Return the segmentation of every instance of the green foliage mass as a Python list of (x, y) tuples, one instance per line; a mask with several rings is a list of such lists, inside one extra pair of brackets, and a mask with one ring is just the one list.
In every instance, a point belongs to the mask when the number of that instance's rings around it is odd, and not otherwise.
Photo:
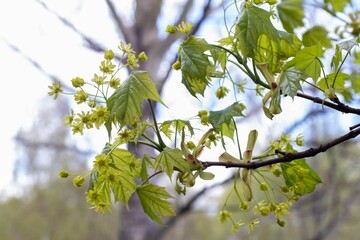
[[(167, 175), (173, 183), (177, 194), (186, 194), (186, 189), (194, 186), (198, 179), (211, 180), (214, 176), (205, 169), (216, 166), (237, 169), (230, 194), (235, 196), (244, 215), (251, 209), (255, 212), (255, 217), (235, 219), (227, 206), (226, 199), (219, 215), (220, 222), (232, 222), (232, 231), (239, 231), (244, 224), (250, 233), (260, 221), (262, 216), (273, 215), (281, 228), (285, 225), (284, 216), (291, 212), (291, 206), (304, 195), (312, 193), (321, 180), (316, 172), (307, 164), (305, 159), (358, 135), (359, 131), (353, 132), (316, 149), (300, 152), (295, 149), (304, 143), (301, 135), (294, 139), (284, 134), (277, 140), (269, 140), (269, 149), (255, 157), (252, 153), (259, 133), (254, 129), (250, 131), (247, 148), (243, 153), (237, 136), (246, 134), (238, 131), (236, 119), (245, 117), (246, 105), (237, 99), (238, 95), (233, 92), (234, 100), (221, 110), (200, 109), (193, 119), (170, 119), (158, 124), (154, 110), (154, 102), (165, 105), (149, 73), (133, 69), (139, 66), (138, 61), (148, 61), (145, 53), (137, 54), (130, 44), (120, 42), (119, 47), (121, 57), (117, 60), (107, 51), (100, 66), (100, 72), (90, 81), (73, 80), (73, 86), (79, 90), (73, 94), (77, 104), (88, 104), (89, 111), (67, 116), (67, 123), (75, 134), (89, 128), (105, 126), (110, 138), (103, 152), (95, 157), (93, 169), (86, 174), (74, 177), (74, 186), (82, 186), (85, 177), (90, 176), (90, 183), (86, 196), (97, 212), (102, 213), (112, 207), (112, 196), (127, 207), (130, 196), (137, 195), (146, 214), (154, 221), (162, 223), (164, 217), (175, 215), (170, 199), (174, 198), (164, 187), (151, 182), (153, 176), (163, 173)], [(177, 26), (167, 26), (167, 33), (185, 35), (185, 40), (179, 45), (178, 58), (173, 67), (181, 72), (181, 81), (191, 97), (200, 98), (209, 89), (213, 89), (218, 84), (215, 96), (219, 101), (231, 92), (224, 83), (228, 83), (240, 89), (242, 82), (233, 80), (238, 71), (246, 75), (253, 90), (261, 101), (264, 115), (271, 119), (282, 112), (281, 100), (287, 96), (294, 98), (303, 96), (304, 87), (322, 95), (322, 103), (338, 111), (358, 111), (349, 108), (339, 100), (338, 95), (346, 96), (345, 101), (350, 100), (359, 88), (351, 88), (351, 79), (342, 67), (344, 63), (359, 43), (358, 26), (353, 18), (338, 33), (337, 44), (330, 39), (328, 30), (320, 26), (313, 27), (300, 36), (297, 32), (303, 27), (305, 14), (302, 0), (267, 1), (246, 1), (231, 3), (223, 8), (238, 10), (238, 18), (228, 30), (226, 35), (216, 43), (210, 43), (204, 39), (191, 34), (192, 24), (183, 22)], [(125, 148), (128, 143), (142, 144), (152, 147), (155, 151), (139, 158)], [(203, 161), (200, 157), (204, 149), (211, 151), (220, 141), (224, 151), (217, 161)], [(348, 5), (349, 1), (324, 1), (327, 11), (335, 15)], [(225, 149), (225, 136), (233, 141), (235, 148), (239, 149), (238, 157), (231, 156)], [(56, 82), (51, 88), (50, 95), (66, 94)], [(121, 84), (116, 75), (123, 69), (132, 70)], [(142, 119), (145, 103), (152, 114), (153, 119)], [(324, 53), (334, 54), (328, 67)], [(319, 104), (317, 95), (303, 97)], [(88, 91), (84, 86), (93, 86), (94, 92)], [(171, 144), (165, 144), (164, 135), (170, 140)], [(194, 129), (199, 130), (200, 135), (195, 137)], [(196, 144), (190, 139), (199, 139)]]

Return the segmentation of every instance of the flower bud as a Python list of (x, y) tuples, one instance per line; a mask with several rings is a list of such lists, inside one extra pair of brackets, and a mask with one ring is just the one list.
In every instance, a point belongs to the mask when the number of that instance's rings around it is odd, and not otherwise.
[(106, 50), (104, 53), (104, 58), (107, 60), (112, 60), (114, 57), (114, 52), (111, 50)]
[(70, 175), (69, 174), (67, 171), (63, 170), (62, 170), (58, 173), (58, 177), (62, 178), (66, 178)]
[(167, 25), (167, 26), (165, 31), (170, 34), (175, 34), (176, 33), (176, 29), (175, 26), (171, 25)]
[(172, 67), (174, 70), (178, 70), (181, 69), (181, 62), (180, 61), (176, 61), (172, 66)]
[(83, 184), (85, 180), (83, 176), (79, 175), (77, 176), (73, 179), (73, 183), (75, 187), (81, 187)]
[(148, 58), (145, 52), (143, 50), (138, 56), (138, 60), (141, 61), (146, 62)]
[(74, 78), (71, 80), (73, 87), (78, 88), (78, 87), (82, 87), (83, 86), (85, 82), (83, 81), (85, 80), (79, 77), (75, 77), (77, 78)]

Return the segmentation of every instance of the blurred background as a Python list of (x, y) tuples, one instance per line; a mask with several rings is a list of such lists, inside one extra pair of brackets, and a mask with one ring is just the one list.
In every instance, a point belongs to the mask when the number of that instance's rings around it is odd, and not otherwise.
[[(176, 25), (183, 20), (193, 22), (196, 35), (204, 37), (210, 42), (224, 37), (224, 6), (228, 6), (234, 1), (206, 0), (176, 0), (172, 1), (150, 0), (105, 0), (101, 1), (69, 0), (14, 0), (0, 2), (0, 72), (2, 91), (0, 98), (2, 104), (0, 132), (0, 240), (95, 239), (148, 239), (207, 239), (211, 240), (250, 239), (359, 239), (355, 234), (360, 226), (360, 190), (359, 159), (360, 155), (358, 139), (352, 140), (307, 161), (317, 171), (323, 182), (314, 193), (301, 199), (294, 207), (294, 212), (286, 218), (287, 224), (281, 229), (272, 219), (264, 219), (250, 236), (247, 232), (230, 233), (231, 225), (221, 224), (217, 219), (218, 210), (223, 204), (232, 170), (212, 169), (217, 176), (212, 183), (203, 183), (188, 192), (188, 196), (178, 198), (175, 203), (178, 217), (167, 219), (165, 226), (159, 226), (149, 221), (135, 200), (130, 200), (131, 213), (117, 204), (110, 213), (100, 215), (89, 209), (84, 193), (86, 188), (74, 188), (71, 181), (58, 179), (57, 174), (61, 169), (68, 169), (72, 172), (85, 173), (91, 166), (93, 157), (101, 151), (106, 141), (106, 132), (88, 131), (81, 137), (72, 135), (68, 128), (63, 125), (62, 119), (72, 107), (71, 98), (60, 96), (57, 102), (47, 95), (48, 85), (57, 80), (69, 89), (71, 79), (77, 76), (90, 79), (97, 70), (105, 49), (116, 50), (120, 40), (131, 42), (137, 51), (145, 51), (150, 59), (141, 69), (149, 71), (161, 92), (162, 99), (170, 109), (165, 112), (159, 105), (157, 112), (159, 119), (186, 118), (196, 115), (199, 109), (217, 109), (223, 104), (213, 100), (214, 93), (209, 90), (201, 100), (181, 98), (187, 94), (178, 72), (173, 72), (170, 67), (176, 59), (177, 48), (180, 40), (166, 34), (165, 29), (168, 24)], [(256, 128), (259, 132), (258, 150), (264, 150), (272, 140), (278, 139), (282, 132), (294, 136), (302, 132), (305, 137), (306, 147), (318, 145), (344, 133), (359, 120), (298, 99), (285, 98), (283, 102), (283, 113), (270, 121), (262, 116), (261, 103), (250, 90), (247, 95), (239, 95), (247, 106), (247, 118), (239, 121), (239, 129), (246, 137), (249, 130)], [(304, 0), (305, 16), (304, 27), (298, 30), (300, 34), (317, 24), (329, 30), (329, 38), (337, 39), (330, 33), (350, 19), (347, 14), (338, 17), (332, 16), (322, 8), (324, 0)], [(360, 80), (359, 56), (355, 52), (343, 67), (356, 80)], [(228, 8), (225, 19), (230, 26), (236, 19), (236, 9)], [(356, 0), (344, 12), (360, 11), (360, 6)], [(204, 153), (204, 160), (215, 161), (213, 155)], [(359, 98), (348, 99), (352, 105), (359, 106)], [(238, 82), (246, 77), (240, 73), (235, 73)], [(239, 208), (234, 198), (234, 211)]]

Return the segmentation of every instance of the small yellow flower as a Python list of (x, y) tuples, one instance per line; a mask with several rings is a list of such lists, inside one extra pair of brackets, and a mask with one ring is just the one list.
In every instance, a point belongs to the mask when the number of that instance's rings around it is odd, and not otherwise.
[(86, 198), (87, 202), (88, 202), (95, 205), (97, 203), (98, 203), (101, 196), (97, 191), (96, 187), (93, 188), (95, 189), (89, 190), (84, 194), (86, 194)]
[(95, 211), (100, 213), (103, 214), (104, 214), (105, 210), (110, 212), (110, 208), (111, 204), (106, 202), (101, 202), (95, 205)]
[(225, 97), (229, 91), (230, 90), (226, 87), (222, 86), (218, 88), (216, 92), (216, 97), (219, 99), (221, 99)]
[(92, 118), (94, 123), (97, 129), (98, 128), (108, 119), (108, 118), (110, 114), (109, 110), (106, 107), (102, 106), (96, 106), (95, 109), (92, 109)]
[(106, 50), (104, 53), (104, 58), (107, 60), (112, 60), (114, 57), (114, 52), (111, 50)]
[(78, 88), (78, 87), (82, 87), (85, 83), (84, 79), (80, 78), (81, 77), (77, 77), (75, 78), (74, 78), (71, 80), (73, 87)]
[(89, 113), (91, 112), (86, 112), (86, 114), (83, 110), (82, 113), (78, 114), (79, 118), (80, 116), (81, 121), (84, 125), (85, 127), (89, 129), (93, 127), (93, 121), (92, 114)]
[(109, 82), (109, 86), (116, 90), (119, 89), (120, 84), (121, 80), (118, 78), (112, 78)]
[(78, 118), (74, 120), (72, 126), (71, 124), (73, 134), (80, 133), (82, 135), (83, 133), (84, 125), (81, 120), (81, 119)]
[(242, 210), (246, 210), (250, 208), (250, 207), (249, 203), (242, 201), (241, 201), (239, 205), (240, 209)]
[(135, 55), (136, 54), (129, 54), (128, 56), (127, 63), (129, 66), (132, 71), (134, 67), (139, 67), (138, 60)]
[(54, 95), (54, 100), (56, 100), (57, 99), (59, 94), (62, 93), (63, 93), (62, 86), (61, 82), (55, 82), (50, 86), (48, 86), (51, 91), (49, 92), (48, 93), (49, 97), (50, 96)]
[(118, 47), (124, 54), (135, 54), (135, 52), (132, 47), (131, 43), (129, 43), (125, 45), (125, 43), (121, 41)]
[(229, 212), (225, 210), (223, 210), (219, 212), (219, 214), (218, 218), (221, 223), (225, 223), (226, 222), (230, 219), (231, 219), (232, 214)]
[(192, 30), (193, 26), (193, 24), (191, 22), (187, 23), (186, 24), (183, 20), (177, 27), (177, 30), (180, 32), (187, 34)]
[(259, 209), (260, 214), (263, 216), (267, 216), (271, 210), (269, 206), (261, 206)]
[(251, 221), (246, 227), (247, 228), (249, 233), (253, 231), (255, 226), (255, 225), (259, 224), (259, 219), (255, 219)]
[(277, 222), (279, 226), (284, 227), (286, 223), (286, 221), (282, 219), (277, 219)]
[(68, 114), (70, 115), (65, 116), (63, 120), (64, 121), (64, 125), (67, 126), (71, 126), (72, 122), (73, 124), (74, 116), (74, 112), (72, 109), (70, 113)]
[(198, 110), (198, 115), (200, 118), (204, 116), (208, 116), (208, 111), (206, 110), (200, 110), (199, 112)]
[(81, 90), (79, 91), (74, 95), (74, 99), (77, 104), (82, 104), (80, 103), (86, 102), (87, 98), (88, 98), (88, 94), (85, 91)]
[(244, 80), (240, 81), (240, 82), (235, 85), (237, 85), (238, 91), (244, 93), (245, 91), (246, 80)]
[(102, 60), (100, 67), (99, 66), (100, 71), (106, 74), (112, 74), (114, 72), (116, 65), (111, 62), (110, 60), (104, 60), (103, 62)]
[(304, 146), (304, 142), (303, 135), (299, 134), (296, 138), (296, 144), (299, 146)]
[(118, 144), (120, 144), (129, 143), (135, 136), (135, 131), (133, 130), (127, 129), (125, 129), (119, 133), (118, 136), (115, 140)]
[(95, 100), (90, 100), (88, 101), (88, 105), (91, 109), (92, 108), (96, 107), (97, 104)]
[(63, 170), (62, 170), (58, 173), (58, 177), (62, 178), (66, 178), (70, 175), (69, 174), (67, 171)]
[(99, 76), (98, 74), (94, 74), (93, 78), (91, 80), (98, 85), (101, 85), (105, 83), (105, 78), (107, 77), (103, 76)]
[(167, 25), (166, 30), (165, 28), (165, 32), (169, 33), (170, 34), (175, 34), (176, 32), (176, 27), (172, 25)]
[(108, 157), (104, 154), (99, 154), (101, 155), (96, 156), (94, 162), (93, 160), (93, 164), (94, 168), (99, 169), (97, 170), (101, 173), (107, 172), (106, 171), (108, 167), (108, 164), (110, 161)]
[(77, 176), (73, 179), (73, 183), (75, 187), (81, 187), (84, 183), (85, 180), (83, 176), (79, 175)]
[(146, 62), (148, 58), (145, 52), (143, 50), (138, 56), (138, 60), (141, 61)]

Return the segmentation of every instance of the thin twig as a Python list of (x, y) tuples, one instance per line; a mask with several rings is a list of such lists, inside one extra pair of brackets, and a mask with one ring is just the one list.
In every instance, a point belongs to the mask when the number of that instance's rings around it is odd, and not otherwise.
[(334, 101), (337, 103), (333, 103), (320, 98), (311, 96), (298, 92), (297, 95), (299, 97), (313, 101), (315, 103), (317, 103), (334, 109), (339, 111), (343, 113), (352, 113), (358, 115), (360, 115), (360, 109), (354, 108), (351, 107), (340, 102), (337, 98)]
[(228, 168), (239, 168), (256, 169), (265, 166), (267, 166), (278, 163), (290, 162), (294, 160), (310, 157), (313, 157), (322, 152), (324, 152), (333, 147), (358, 136), (360, 133), (360, 127), (358, 129), (351, 131), (346, 134), (339, 137), (327, 143), (314, 148), (310, 148), (304, 151), (292, 153), (290, 152), (285, 152), (282, 157), (273, 158), (271, 159), (254, 161), (249, 163), (247, 162), (225, 162), (205, 161), (201, 163), (204, 169), (214, 166), (222, 166)]

